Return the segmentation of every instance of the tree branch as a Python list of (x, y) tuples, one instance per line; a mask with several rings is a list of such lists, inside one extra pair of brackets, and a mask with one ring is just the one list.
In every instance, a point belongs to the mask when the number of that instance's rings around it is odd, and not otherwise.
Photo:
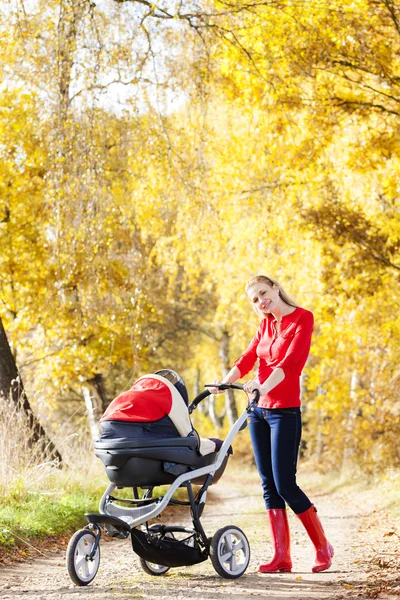
[(336, 106), (353, 108), (355, 110), (360, 109), (365, 109), (370, 108), (375, 109), (381, 112), (384, 112), (398, 116), (400, 116), (400, 112), (390, 109), (380, 104), (375, 104), (371, 102), (353, 101), (347, 100), (334, 96), (329, 99), (336, 102)]
[(393, 0), (384, 0), (384, 3), (386, 7), (387, 8), (391, 18), (400, 37), (400, 24), (397, 18), (396, 14)]

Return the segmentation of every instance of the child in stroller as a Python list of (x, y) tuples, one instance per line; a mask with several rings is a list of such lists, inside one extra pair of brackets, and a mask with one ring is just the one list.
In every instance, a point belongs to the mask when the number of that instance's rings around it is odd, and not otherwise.
[[(147, 574), (162, 575), (172, 567), (196, 564), (210, 558), (215, 569), (220, 576), (233, 579), (242, 576), (249, 564), (250, 550), (246, 536), (238, 527), (231, 525), (219, 529), (211, 538), (207, 537), (200, 520), (205, 505), (208, 487), (219, 480), (225, 469), (231, 449), (231, 443), (238, 432), (245, 427), (248, 414), (258, 402), (258, 396), (250, 403), (233, 426), (225, 441), (200, 439), (191, 423), (189, 415), (210, 392), (206, 391), (197, 396), (189, 407), (186, 388), (180, 376), (169, 368), (138, 379), (130, 390), (117, 397), (110, 405), (101, 419), (102, 436), (95, 444), (95, 454), (103, 461), (110, 483), (100, 501), (99, 514), (85, 514), (88, 525), (73, 535), (67, 549), (67, 570), (75, 585), (86, 585), (93, 580), (99, 568), (101, 528), (112, 537), (127, 538), (130, 534), (133, 550), (139, 557), (141, 566)], [(148, 523), (159, 516), (166, 506), (181, 505), (190, 507), (193, 527), (173, 526)], [(114, 489), (132, 488), (134, 498), (128, 499), (114, 497)], [(172, 497), (179, 487), (186, 488), (187, 501), (177, 500)], [(170, 485), (163, 497), (153, 497), (153, 488), (164, 485)], [(243, 389), (242, 384), (220, 384), (221, 389)], [(193, 485), (201, 486), (196, 494)]]

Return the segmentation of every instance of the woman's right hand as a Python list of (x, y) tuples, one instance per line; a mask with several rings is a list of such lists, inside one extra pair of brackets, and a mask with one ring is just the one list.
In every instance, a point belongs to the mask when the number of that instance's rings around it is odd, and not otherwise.
[[(214, 395), (224, 393), (225, 390), (221, 390), (220, 388), (216, 387), (209, 387), (207, 388), (210, 392), (210, 393)], [(212, 382), (212, 384), (216, 384), (218, 385), (222, 383), (221, 381), (217, 380), (216, 380)]]

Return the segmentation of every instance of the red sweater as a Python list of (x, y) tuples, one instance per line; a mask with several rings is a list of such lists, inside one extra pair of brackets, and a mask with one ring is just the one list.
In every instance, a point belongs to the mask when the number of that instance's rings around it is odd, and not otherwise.
[(272, 314), (263, 319), (253, 339), (244, 353), (234, 364), (238, 367), (242, 377), (248, 373), (259, 358), (258, 377), (260, 384), (264, 383), (274, 369), (281, 368), (285, 374), (285, 379), (267, 394), (261, 397), (258, 405), (263, 408), (287, 408), (300, 406), (300, 376), (306, 362), (309, 353), (314, 320), (312, 312), (298, 306), (292, 313), (282, 317), (280, 334), (276, 334), (275, 319)]

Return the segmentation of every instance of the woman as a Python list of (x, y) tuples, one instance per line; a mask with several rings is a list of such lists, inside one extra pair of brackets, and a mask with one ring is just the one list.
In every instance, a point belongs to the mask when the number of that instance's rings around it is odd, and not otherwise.
[[(313, 573), (330, 568), (334, 551), (328, 542), (314, 506), (296, 483), (296, 467), (301, 436), (300, 377), (309, 353), (314, 320), (311, 312), (298, 306), (284, 291), (276, 281), (262, 274), (252, 278), (246, 285), (247, 296), (262, 320), (258, 329), (249, 346), (221, 383), (232, 383), (252, 370), (258, 358), (259, 362), (257, 377), (244, 385), (245, 391), (250, 394), (256, 390), (260, 391), (260, 401), (249, 417), (249, 427), (257, 466), (261, 479), (274, 548), (273, 559), (257, 569), (260, 573), (290, 572), (292, 568), (290, 552), (290, 537), (286, 509), (287, 503), (302, 522), (316, 550), (316, 558)], [(222, 393), (218, 388), (211, 388), (211, 393)]]

